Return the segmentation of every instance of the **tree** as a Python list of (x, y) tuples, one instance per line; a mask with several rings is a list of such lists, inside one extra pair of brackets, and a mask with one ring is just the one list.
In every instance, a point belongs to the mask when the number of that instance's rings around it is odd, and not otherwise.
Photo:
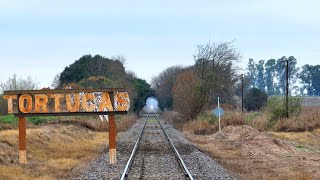
[(3, 99), (2, 95), (4, 91), (17, 90), (33, 90), (38, 88), (38, 82), (37, 82), (30, 77), (30, 76), (25, 79), (21, 78), (18, 78), (16, 74), (14, 74), (12, 78), (10, 78), (5, 82), (1, 82), (0, 85), (0, 115), (7, 115), (7, 104), (6, 100)]
[(60, 74), (56, 74), (51, 84), (51, 88), (54, 89), (58, 89), (60, 84), (60, 79), (59, 81), (60, 77)]
[(244, 100), (244, 104), (245, 108), (249, 111), (254, 111), (259, 110), (266, 104), (268, 97), (268, 96), (265, 91), (257, 88), (251, 88), (248, 93), (245, 95)]
[(0, 83), (0, 92), (3, 93), (4, 91), (15, 90), (33, 90), (38, 88), (38, 82), (37, 82), (30, 77), (30, 76), (25, 79), (21, 78), (18, 78), (16, 74), (14, 74), (13, 77), (8, 79), (5, 83), (3, 82)]
[(247, 76), (250, 80), (252, 84), (252, 87), (256, 87), (257, 85), (257, 66), (253, 59), (250, 58), (248, 62), (247, 69), (248, 73), (247, 71)]
[(264, 70), (264, 60), (260, 60), (258, 64), (256, 65), (257, 73), (257, 87), (262, 90), (265, 90), (265, 85)]
[(145, 105), (146, 101), (146, 99), (150, 96), (154, 96), (154, 94), (151, 89), (151, 85), (146, 82), (145, 80), (137, 78), (133, 81), (134, 91), (136, 92), (136, 96), (134, 96), (133, 101), (133, 111), (139, 113), (140, 109), (141, 111)]
[(95, 76), (104, 76), (110, 79), (117, 80), (125, 79), (126, 74), (125, 69), (121, 61), (119, 60), (113, 60), (103, 57), (99, 55), (95, 55), (93, 58), (91, 55), (84, 55), (78, 60), (77, 60), (72, 64), (66, 67), (64, 70), (60, 75), (60, 84), (62, 84), (77, 83), (83, 79), (90, 78), (88, 77)]
[(122, 56), (114, 57), (111, 59), (106, 58), (102, 56), (98, 55), (93, 56), (89, 55), (85, 55), (80, 58), (70, 65), (66, 67), (60, 75), (59, 82), (59, 87), (63, 87), (66, 86), (70, 88), (124, 88), (130, 94), (131, 110), (138, 113), (143, 107), (147, 96), (152, 92), (149, 84), (145, 81), (136, 77), (134, 73), (130, 72), (126, 72), (123, 64), (125, 60)]
[(218, 96), (222, 97), (225, 101), (229, 102), (233, 102), (233, 97), (235, 89), (235, 85), (238, 78), (236, 72), (238, 68), (234, 65), (239, 61), (240, 57), (238, 50), (234, 48), (232, 42), (214, 43), (209, 42), (202, 45), (198, 45), (198, 52), (194, 57), (195, 63), (194, 68), (200, 84), (199, 87), (200, 95), (199, 99), (202, 103), (203, 106), (212, 100), (210, 97)]
[(116, 82), (113, 81), (113, 80), (106, 78), (108, 77), (100, 76), (91, 76), (91, 77), (83, 79), (77, 84), (81, 85), (79, 86), (83, 88), (98, 89), (102, 89), (110, 87), (117, 87)]
[(302, 95), (305, 90), (307, 91), (307, 95), (312, 96), (319, 96), (320, 94), (320, 65), (315, 65), (315, 66), (307, 64), (303, 66), (302, 65), (302, 70), (299, 75), (300, 80), (303, 85), (301, 89), (301, 93)]
[(183, 70), (183, 67), (178, 65), (179, 66), (173, 66), (168, 68), (163, 71), (157, 76), (152, 78), (151, 85), (152, 85), (152, 89), (154, 89), (156, 93), (159, 100), (159, 104), (162, 109), (168, 108), (166, 109), (172, 109), (173, 107), (173, 98), (172, 89), (174, 84), (176, 80), (177, 75)]
[(271, 59), (267, 61), (265, 65), (265, 79), (267, 90), (268, 95), (274, 95), (275, 93), (274, 85), (275, 71), (276, 65), (276, 61), (275, 59)]
[(190, 68), (185, 70), (178, 75), (173, 87), (173, 99), (174, 99), (173, 103), (174, 109), (181, 113), (182, 114), (189, 120), (193, 119), (200, 113), (203, 108), (203, 103), (201, 98), (202, 94), (200, 86), (201, 86), (199, 78), (194, 70), (195, 69)]
[[(286, 83), (286, 61), (287, 59), (284, 55), (283, 57), (277, 60), (276, 69), (276, 75), (278, 82), (276, 88), (276, 94), (280, 95), (285, 93)], [(299, 68), (296, 67), (297, 63), (297, 60), (292, 56), (291, 55), (288, 59), (289, 63), (289, 83), (291, 86), (295, 84), (297, 79), (298, 75)]]

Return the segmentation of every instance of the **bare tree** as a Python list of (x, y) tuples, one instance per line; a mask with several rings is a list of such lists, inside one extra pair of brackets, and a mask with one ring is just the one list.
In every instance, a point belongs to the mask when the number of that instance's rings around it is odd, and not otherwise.
[(30, 77), (27, 77), (27, 79), (18, 78), (16, 74), (14, 74), (12, 78), (10, 78), (5, 82), (0, 82), (0, 115), (6, 115), (7, 113), (7, 102), (3, 99), (2, 95), (4, 91), (15, 90), (33, 90), (37, 88), (38, 88), (38, 82), (37, 82)]
[(8, 79), (5, 83), (1, 82), (0, 85), (0, 92), (3, 93), (4, 91), (13, 90), (33, 90), (37, 88), (39, 83), (32, 79), (30, 76), (26, 79), (18, 78), (16, 74), (14, 74), (13, 77)]
[(177, 75), (182, 71), (183, 67), (178, 65), (179, 66), (174, 66), (170, 67), (163, 71), (157, 76), (152, 78), (152, 83), (151, 81), (152, 89), (154, 89), (155, 90), (158, 97), (160, 103), (160, 107), (164, 108), (168, 108), (171, 109), (173, 105), (173, 98), (172, 89), (174, 84), (176, 80)]
[(58, 89), (60, 85), (60, 73), (56, 74), (51, 84), (51, 88), (54, 89)]
[(198, 45), (198, 54), (194, 55), (195, 65), (195, 69), (200, 82), (200, 91), (202, 95), (201, 98), (207, 100), (211, 97), (219, 96), (228, 101), (228, 100), (232, 101), (232, 97), (234, 93), (234, 86), (237, 80), (236, 74), (237, 68), (236, 64), (240, 59), (240, 54), (236, 48), (232, 46), (233, 41), (228, 42), (218, 43), (213, 43), (209, 42), (206, 44)]

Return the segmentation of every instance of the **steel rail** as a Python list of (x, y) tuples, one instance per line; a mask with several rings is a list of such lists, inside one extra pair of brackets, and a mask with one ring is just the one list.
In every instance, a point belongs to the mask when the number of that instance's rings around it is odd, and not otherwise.
[(161, 127), (171, 146), (174, 151), (178, 161), (184, 170), (186, 174), (185, 174), (190, 180), (194, 180), (194, 179), (186, 166), (183, 160), (175, 146), (169, 137), (162, 124), (160, 121), (160, 120), (156, 114), (157, 120), (158, 120)]
[[(185, 176), (187, 176), (190, 180), (194, 180), (194, 179), (189, 171), (179, 153), (163, 127), (162, 123), (161, 123), (159, 118), (157, 114), (155, 114), (156, 117), (160, 125), (160, 126), (164, 133), (171, 147), (174, 151), (174, 153), (179, 163), (185, 172)], [(135, 144), (134, 148), (127, 163), (124, 171), (121, 177), (121, 180), (125, 180), (128, 175), (129, 170), (131, 166), (135, 155), (143, 133), (149, 114), (147, 114), (147, 116), (145, 119), (145, 121), (142, 129), (139, 135), (138, 139)]]
[(139, 144), (143, 133), (144, 131), (145, 126), (149, 115), (149, 113), (145, 119), (145, 123), (144, 121), (143, 127), (136, 142), (132, 151), (129, 159), (127, 163), (124, 171), (121, 177), (121, 180), (123, 180), (127, 177), (128, 173), (129, 170), (131, 166), (135, 155)]

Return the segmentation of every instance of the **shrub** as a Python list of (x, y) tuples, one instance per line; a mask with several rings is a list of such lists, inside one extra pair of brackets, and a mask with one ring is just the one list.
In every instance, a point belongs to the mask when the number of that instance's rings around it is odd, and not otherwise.
[(186, 119), (191, 120), (196, 118), (199, 114), (203, 108), (204, 104), (204, 99), (201, 91), (199, 78), (196, 76), (195, 72), (191, 69), (189, 69), (179, 74), (177, 77), (172, 90), (173, 96), (173, 103), (174, 109), (178, 111), (180, 113), (185, 116)]
[[(274, 97), (269, 98), (266, 107), (266, 111), (270, 113), (271, 114), (271, 118), (270, 121), (273, 122), (286, 117), (286, 108), (285, 104), (286, 100), (284, 97), (272, 96)], [(289, 97), (289, 101), (288, 105), (289, 111), (289, 116), (291, 117), (295, 117), (299, 115), (301, 111), (301, 102), (302, 102), (301, 98), (297, 97)]]
[(249, 111), (254, 111), (259, 110), (266, 104), (268, 97), (265, 91), (255, 88), (253, 88), (249, 90), (249, 92), (245, 95), (244, 100), (244, 104), (245, 108)]

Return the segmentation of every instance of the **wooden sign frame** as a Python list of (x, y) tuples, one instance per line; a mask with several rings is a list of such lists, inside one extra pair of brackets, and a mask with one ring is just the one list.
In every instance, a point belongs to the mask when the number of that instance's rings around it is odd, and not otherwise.
[[(8, 102), (8, 113), (13, 114), (18, 117), (19, 139), (19, 163), (23, 164), (27, 164), (26, 145), (26, 117), (33, 116), (79, 116), (90, 115), (88, 116), (97, 115), (109, 115), (109, 150), (110, 164), (116, 163), (116, 138), (117, 132), (115, 115), (119, 114), (120, 115), (127, 114), (130, 107), (130, 102), (128, 93), (122, 88), (111, 88), (107, 89), (70, 89), (48, 90), (32, 90), (10, 91), (5, 91), (3, 96)], [(55, 106), (49, 106), (49, 99)], [(65, 98), (63, 103), (59, 100)], [(82, 103), (82, 107), (80, 107), (80, 103)]]

